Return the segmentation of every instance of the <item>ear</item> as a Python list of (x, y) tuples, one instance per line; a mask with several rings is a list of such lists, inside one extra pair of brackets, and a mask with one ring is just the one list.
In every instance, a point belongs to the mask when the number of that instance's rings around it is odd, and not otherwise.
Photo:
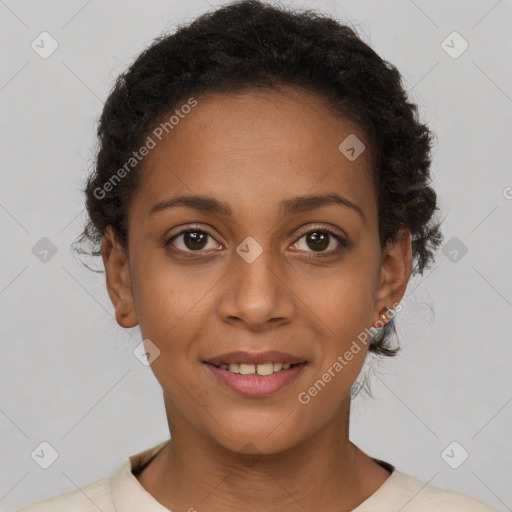
[(110, 226), (108, 226), (103, 236), (101, 246), (101, 253), (105, 269), (107, 290), (112, 303), (115, 309), (116, 320), (119, 325), (123, 327), (128, 328), (138, 325), (138, 321), (134, 304), (131, 281), (129, 262), (128, 258)]
[(372, 326), (379, 320), (379, 315), (384, 311), (386, 306), (391, 309), (395, 308), (402, 298), (409, 281), (412, 265), (412, 253), (411, 234), (408, 228), (399, 229), (396, 242), (388, 243), (383, 252), (379, 287), (377, 291)]

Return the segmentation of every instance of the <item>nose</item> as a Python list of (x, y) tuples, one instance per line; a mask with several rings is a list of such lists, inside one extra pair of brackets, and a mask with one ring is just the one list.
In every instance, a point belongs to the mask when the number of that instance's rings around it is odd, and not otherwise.
[(225, 279), (223, 292), (219, 298), (218, 313), (224, 322), (232, 324), (241, 324), (253, 331), (262, 331), (269, 327), (274, 328), (279, 324), (284, 324), (291, 321), (297, 309), (296, 304), (297, 297), (290, 287), (282, 265), (273, 258), (270, 250), (264, 250), (254, 261), (246, 260), (237, 253), (233, 254), (233, 267)]

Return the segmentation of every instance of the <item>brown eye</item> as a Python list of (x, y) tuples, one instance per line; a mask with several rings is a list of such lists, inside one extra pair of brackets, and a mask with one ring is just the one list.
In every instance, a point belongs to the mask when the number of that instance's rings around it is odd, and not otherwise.
[(328, 247), (330, 235), (325, 232), (315, 231), (306, 234), (307, 245), (315, 251), (323, 251)]
[[(207, 247), (209, 239), (214, 240), (210, 234), (203, 230), (189, 228), (178, 233), (168, 240), (167, 244), (171, 244), (177, 249), (186, 252), (200, 252)], [(218, 248), (218, 244), (213, 243), (213, 248)]]
[[(334, 254), (349, 246), (349, 242), (338, 234), (324, 228), (320, 229), (311, 230), (300, 237), (293, 247), (302, 251), (319, 253)], [(306, 242), (301, 243), (302, 239)], [(330, 246), (331, 248), (327, 250)]]
[(203, 232), (195, 231), (191, 232), (187, 232), (183, 234), (183, 241), (186, 247), (192, 250), (196, 250), (204, 248), (208, 235)]

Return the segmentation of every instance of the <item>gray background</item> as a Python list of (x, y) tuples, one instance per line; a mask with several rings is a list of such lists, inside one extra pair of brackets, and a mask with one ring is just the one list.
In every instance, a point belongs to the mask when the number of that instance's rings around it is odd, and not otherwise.
[[(70, 253), (69, 245), (82, 229), (85, 209), (80, 189), (94, 158), (96, 120), (114, 79), (153, 38), (223, 2), (187, 1), (28, 1), (0, 0), (1, 74), (0, 85), (2, 166), (0, 224), (3, 239), (0, 282), (2, 356), (0, 360), (0, 511), (9, 511), (29, 503), (73, 489), (112, 473), (124, 457), (167, 439), (168, 432), (160, 388), (148, 367), (142, 365), (131, 353), (141, 340), (138, 328), (124, 330), (116, 324), (102, 274), (92, 274)], [(353, 404), (350, 439), (362, 449), (431, 484), (470, 494), (504, 511), (512, 508), (512, 453), (510, 437), (512, 414), (511, 358), (512, 294), (510, 217), (512, 208), (511, 142), (512, 82), (512, 1), (331, 1), (289, 1), (287, 5), (315, 7), (342, 20), (352, 20), (366, 41), (401, 70), (412, 100), (419, 104), (422, 117), (438, 135), (432, 171), (445, 221), (443, 227), (448, 247), (429, 271), (410, 282), (397, 323), (403, 350), (399, 357), (381, 362), (373, 379), (374, 399), (360, 395)], [(59, 458), (45, 471), (32, 460), (31, 452), (45, 440), (58, 450)], [(49, 32), (60, 46), (48, 59), (42, 59), (30, 46), (43, 30)], [(456, 59), (447, 54), (441, 43), (455, 30), (469, 43), (469, 48)], [(57, 254), (41, 262), (32, 249), (45, 236), (56, 246)], [(453, 465), (466, 450), (470, 457), (456, 469), (451, 468), (441, 454), (452, 441), (459, 443), (449, 455)], [(448, 41), (456, 52), (462, 41)]]

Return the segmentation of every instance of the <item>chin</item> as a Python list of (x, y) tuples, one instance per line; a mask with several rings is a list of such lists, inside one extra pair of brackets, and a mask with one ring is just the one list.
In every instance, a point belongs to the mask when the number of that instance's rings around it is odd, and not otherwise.
[(281, 415), (277, 419), (275, 415), (271, 421), (267, 421), (255, 419), (250, 423), (247, 419), (244, 424), (230, 425), (230, 428), (223, 429), (219, 429), (217, 424), (214, 432), (210, 432), (210, 434), (217, 444), (228, 450), (241, 454), (252, 455), (262, 454), (267, 455), (279, 453), (294, 447), (299, 444), (307, 437), (307, 433), (303, 429), (303, 424), (291, 420), (291, 416)]

